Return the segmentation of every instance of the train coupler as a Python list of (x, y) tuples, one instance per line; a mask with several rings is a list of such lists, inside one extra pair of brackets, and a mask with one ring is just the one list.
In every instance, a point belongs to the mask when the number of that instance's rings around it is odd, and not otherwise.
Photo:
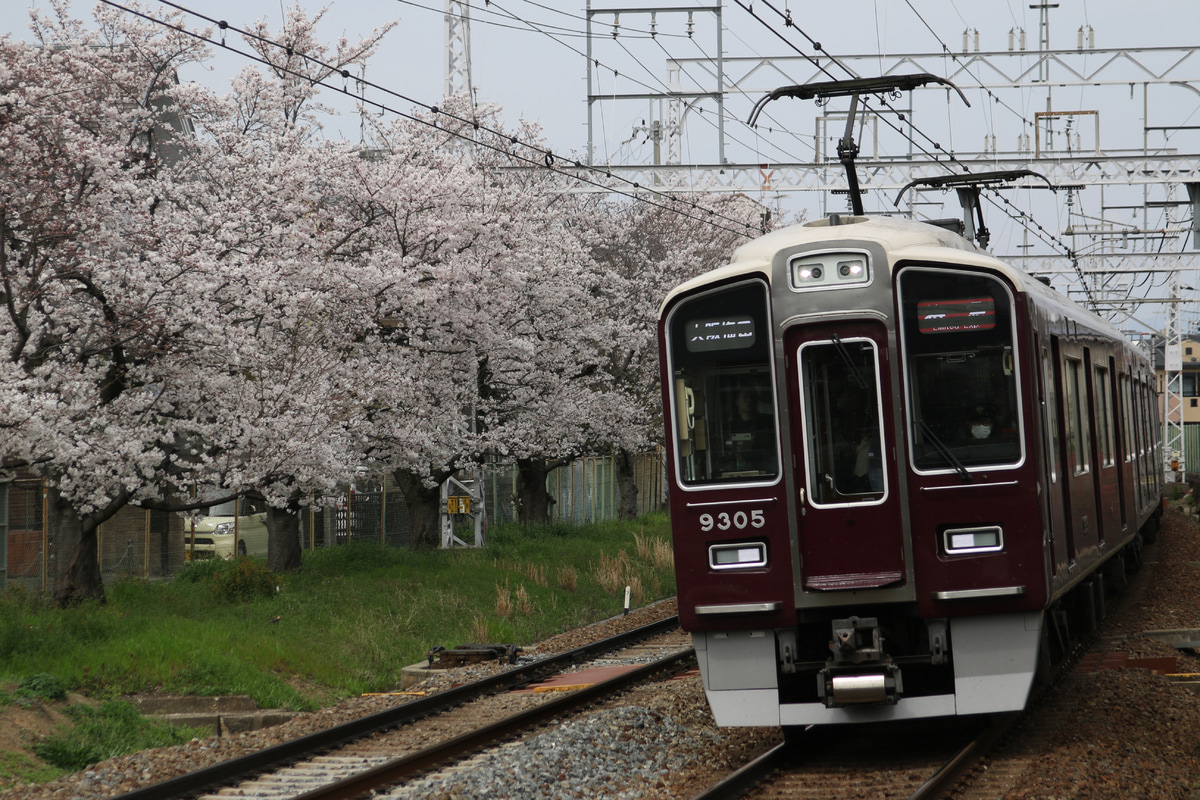
[(876, 618), (852, 616), (846, 619), (832, 620), (832, 640), (829, 646), (835, 663), (859, 663), (878, 661), (883, 658), (883, 634)]
[(828, 666), (817, 675), (818, 685), (818, 695), (827, 708), (831, 708), (852, 705), (873, 704), (896, 705), (903, 693), (902, 679), (899, 667), (891, 664), (880, 664), (868, 668)]

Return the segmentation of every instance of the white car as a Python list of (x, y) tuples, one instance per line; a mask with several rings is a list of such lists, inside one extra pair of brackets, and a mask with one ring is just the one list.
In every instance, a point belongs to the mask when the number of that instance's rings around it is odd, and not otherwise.
[(184, 522), (184, 542), (185, 558), (189, 560), (216, 557), (229, 559), (239, 555), (266, 557), (268, 548), (268, 537), (265, 519), (265, 511), (254, 511), (255, 502), (244, 499), (239, 500), (241, 514), (235, 514), (235, 505), (233, 501), (203, 510)]

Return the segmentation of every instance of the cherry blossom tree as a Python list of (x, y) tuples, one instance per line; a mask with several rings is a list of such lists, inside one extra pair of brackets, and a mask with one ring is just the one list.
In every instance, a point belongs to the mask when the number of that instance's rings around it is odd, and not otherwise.
[(601, 373), (610, 390), (623, 396), (638, 411), (624, 441), (611, 442), (620, 500), (618, 514), (627, 519), (636, 516), (638, 491), (633, 468), (636, 453), (662, 441), (663, 429), (658, 370), (657, 319), (659, 306), (671, 287), (727, 263), (733, 249), (764, 230), (770, 219), (761, 205), (741, 195), (677, 195), (669, 199), (654, 195), (649, 202), (598, 200), (596, 209), (581, 216), (578, 231), (592, 257), (604, 268), (608, 279), (597, 301), (603, 315), (614, 323), (619, 334), (605, 350)]
[(56, 534), (54, 597), (61, 605), (103, 596), (96, 554), (96, 527), (172, 466), (170, 457), (179, 405), (173, 400), (180, 351), (199, 346), (192, 324), (213, 310), (198, 287), (205, 279), (162, 243), (170, 237), (170, 197), (176, 192), (165, 166), (165, 151), (177, 137), (189, 95), (196, 94), (173, 83), (177, 69), (204, 58), (206, 50), (193, 38), (103, 8), (91, 30), (70, 19), (62, 2), (46, 17), (33, 13), (34, 44), (0, 39), (0, 291), (4, 313), (0, 327), (0, 386), (0, 427), (4, 428), (3, 466), (27, 468), (48, 478), (50, 519)]
[(350, 216), (330, 177), (356, 170), (360, 148), (320, 140), (316, 82), (364, 63), (388, 29), (377, 30), (353, 44), (342, 38), (333, 49), (322, 44), (315, 30), (319, 20), (293, 8), (278, 34), (259, 24), (246, 38), (268, 68), (247, 67), (234, 81), (231, 93), (195, 120), (198, 132), (185, 178), (204, 189), (189, 207), (196, 247), (228, 281), (220, 290), (222, 343), (206, 353), (201, 370), (214, 389), (206, 417), (216, 422), (198, 435), (212, 456), (205, 464), (209, 489), (260, 495), (267, 503), (268, 567), (281, 571), (300, 566), (299, 509), (313, 493), (331, 490), (352, 473), (360, 459), (356, 426), (363, 423), (363, 383), (378, 380), (373, 363), (361, 362), (365, 337), (373, 326), (370, 297), (357, 274), (358, 264), (341, 256), (340, 249), (362, 223)]
[(379, 130), (380, 156), (341, 182), (338, 195), (355, 198), (359, 219), (371, 221), (346, 247), (375, 274), (378, 358), (392, 378), (372, 406), (372, 461), (390, 470), (404, 493), (411, 512), (416, 547), (438, 541), (438, 485), (487, 455), (512, 460), (577, 451), (590, 429), (609, 423), (591, 413), (607, 406), (593, 401), (596, 387), (585, 379), (599, 368), (601, 348), (611, 334), (592, 310), (602, 277), (564, 221), (565, 196), (553, 173), (528, 169), (527, 143), (538, 141), (535, 129), (504, 132), (494, 108), (473, 109), (453, 98), (435, 113), (416, 114)]
[[(53, 595), (61, 605), (104, 596), (96, 554), (96, 527), (132, 499), (161, 507), (185, 486), (197, 486), (211, 498), (253, 489), (278, 509), (294, 510), (297, 498), (346, 474), (356, 404), (344, 402), (364, 373), (354, 362), (362, 303), (328, 267), (328, 256), (342, 236), (336, 199), (321, 190), (321, 171), (355, 158), (345, 147), (316, 145), (302, 83), (289, 78), (330, 55), (313, 43), (310, 21), (294, 13), (280, 70), (267, 77), (246, 72), (226, 99), (173, 81), (175, 71), (208, 55), (197, 39), (182, 34), (178, 17), (165, 26), (101, 7), (91, 28), (72, 20), (61, 2), (51, 17), (33, 16), (36, 44), (0, 40), (0, 238), (2, 294), (0, 427), (4, 429), (3, 467), (26, 467), (46, 477), (57, 553)], [(369, 55), (373, 43), (339, 46), (332, 61), (339, 69)], [(298, 536), (281, 534), (281, 566), (298, 560)], [(201, 135), (183, 135), (194, 122)]]
[[(606, 450), (624, 455), (655, 439), (653, 316), (665, 287), (724, 259), (731, 244), (689, 215), (580, 199), (557, 172), (528, 168), (541, 157), (536, 127), (502, 128), (497, 108), (471, 108), (462, 97), (379, 128), (377, 147), (368, 151), (321, 139), (314, 82), (347, 72), (372, 54), (383, 33), (325, 48), (316, 33), (317, 20), (294, 10), (278, 34), (258, 26), (247, 39), (267, 67), (246, 69), (223, 96), (172, 80), (176, 70), (208, 55), (173, 17), (166, 26), (102, 8), (90, 30), (69, 18), (62, 2), (50, 18), (34, 15), (36, 46), (0, 39), (0, 353), (0, 428), (5, 432), (0, 468), (26, 468), (47, 478), (57, 551), (54, 595), (63, 605), (104, 596), (96, 554), (96, 527), (129, 501), (164, 509), (240, 494), (255, 493), (268, 503), (269, 567), (286, 570), (299, 565), (298, 512), (311, 493), (329, 490), (362, 467), (391, 471), (409, 502), (417, 547), (438, 540), (438, 485), (487, 457), (511, 460), (521, 468), (526, 520), (545, 512), (545, 471), (562, 459)], [(753, 215), (755, 208), (719, 204), (722, 215)]]

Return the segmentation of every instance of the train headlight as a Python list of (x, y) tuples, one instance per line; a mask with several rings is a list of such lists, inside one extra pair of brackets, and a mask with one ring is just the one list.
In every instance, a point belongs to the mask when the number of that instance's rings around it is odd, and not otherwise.
[(1004, 546), (1002, 529), (998, 526), (986, 526), (988, 527), (954, 528), (945, 530), (943, 534), (944, 547), (946, 554), (961, 554), (995, 552), (1002, 551)]
[(851, 261), (843, 261), (838, 264), (838, 276), (843, 280), (860, 280), (865, 274), (865, 264), (860, 260), (853, 260)]
[(710, 567), (715, 570), (742, 568), (760, 568), (766, 566), (767, 560), (765, 543), (757, 542), (713, 545), (709, 547), (709, 559)]
[(868, 258), (865, 254), (839, 252), (800, 256), (791, 260), (789, 266), (792, 288), (799, 291), (827, 289), (834, 289), (849, 285), (870, 283), (870, 274)]

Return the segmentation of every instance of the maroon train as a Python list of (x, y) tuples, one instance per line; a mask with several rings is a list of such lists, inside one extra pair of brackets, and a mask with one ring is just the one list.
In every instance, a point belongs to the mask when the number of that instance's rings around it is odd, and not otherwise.
[(836, 216), (770, 233), (738, 249), (731, 264), (680, 286), (664, 301), (659, 326), (680, 623), (693, 634), (708, 699), (718, 724), (791, 726), (987, 713), (1022, 709), (1039, 664), (1061, 656), (1070, 637), (1098, 623), (1106, 594), (1141, 564), (1141, 547), (1158, 529), (1162, 469), (1152, 363), (1111, 325), (943, 227), (893, 218)]

